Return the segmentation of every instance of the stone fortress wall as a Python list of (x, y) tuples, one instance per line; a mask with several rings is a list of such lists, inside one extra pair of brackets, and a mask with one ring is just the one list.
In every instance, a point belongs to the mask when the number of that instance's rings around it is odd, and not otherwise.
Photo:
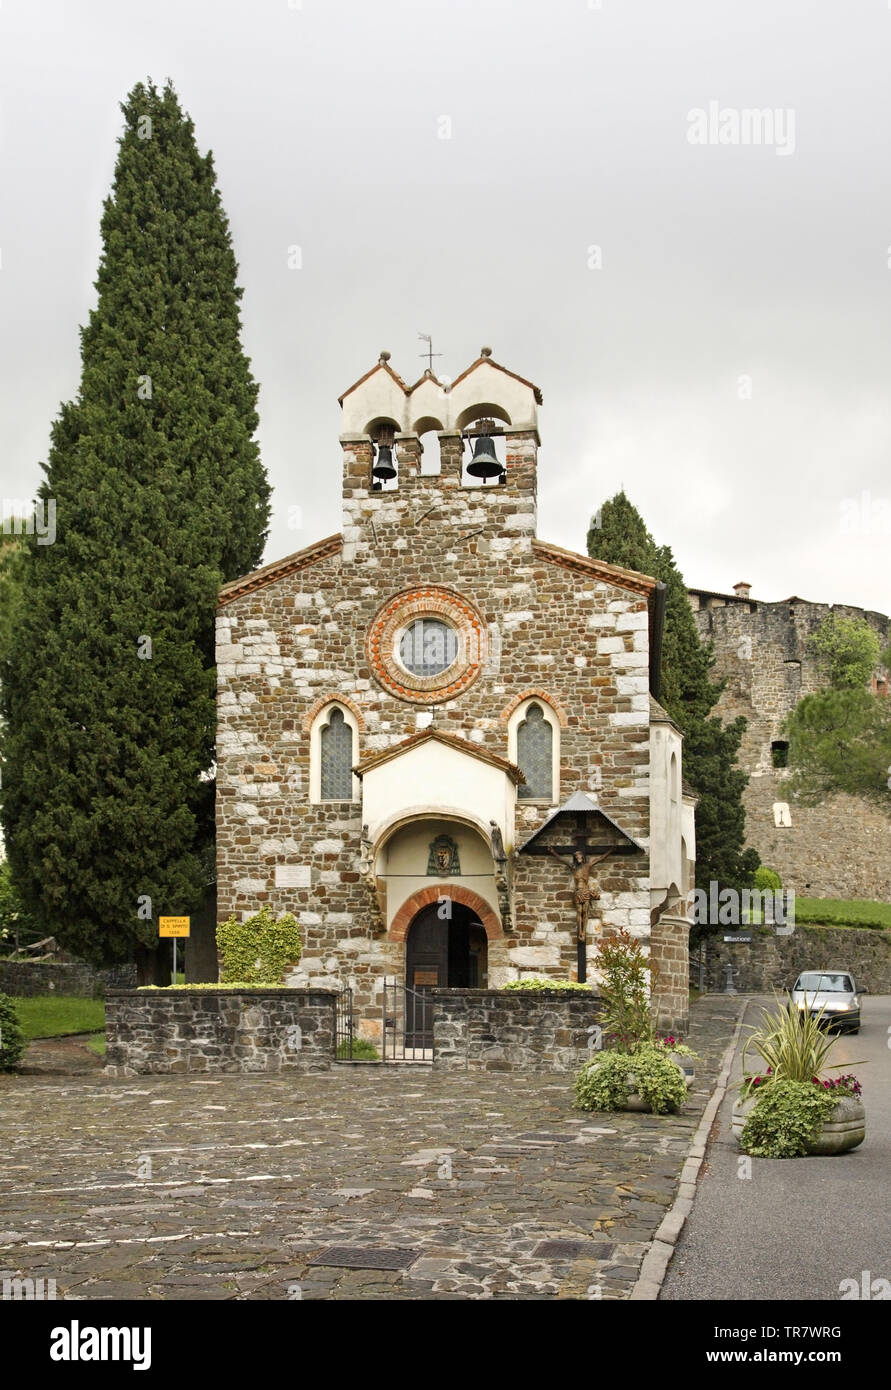
[[(888, 811), (855, 798), (839, 795), (814, 808), (790, 806), (791, 825), (775, 826), (773, 805), (786, 800), (783, 785), (789, 772), (774, 766), (772, 744), (782, 741), (781, 724), (803, 695), (822, 689), (826, 680), (817, 661), (808, 650), (808, 640), (829, 614), (865, 619), (878, 635), (883, 649), (891, 639), (891, 622), (883, 614), (849, 606), (812, 603), (797, 597), (769, 603), (752, 598), (748, 584), (737, 584), (729, 595), (694, 588), (689, 592), (701, 639), (713, 643), (716, 660), (715, 673), (728, 679), (715, 711), (727, 722), (741, 714), (748, 720), (738, 760), (751, 779), (744, 795), (747, 818), (747, 843), (757, 848), (763, 862), (779, 871), (785, 886), (802, 896), (887, 900), (891, 891), (891, 792)], [(876, 671), (876, 687), (888, 694), (888, 670)]]

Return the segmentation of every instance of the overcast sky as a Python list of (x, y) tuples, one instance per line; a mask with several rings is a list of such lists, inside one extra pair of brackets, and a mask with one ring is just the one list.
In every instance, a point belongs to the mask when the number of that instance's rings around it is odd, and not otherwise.
[[(102, 0), (2, 0), (0, 11), (0, 276), (3, 496), (33, 496), (58, 404), (78, 391), (79, 328), (93, 304), (102, 200), (111, 186), (123, 97), (140, 78), (172, 79), (204, 149), (212, 148), (244, 285), (244, 343), (260, 385), (261, 451), (275, 492), (268, 561), (340, 529), (339, 394), (389, 349), (393, 367), (411, 382), (423, 368), (418, 332), (432, 333), (438, 370), (454, 378), (488, 343), (496, 359), (542, 387), (539, 535), (583, 551), (587, 517), (622, 484), (659, 541), (670, 543), (689, 584), (721, 590), (748, 579), (757, 598), (801, 597), (891, 611), (891, 314), (891, 8), (887, 0), (538, 0)], [(772, 144), (755, 144), (743, 112), (776, 111)], [(719, 119), (708, 132), (738, 143), (691, 143), (712, 101)], [(288, 269), (288, 246), (302, 247), (302, 270)], [(302, 531), (287, 527), (292, 506), (303, 507)]]

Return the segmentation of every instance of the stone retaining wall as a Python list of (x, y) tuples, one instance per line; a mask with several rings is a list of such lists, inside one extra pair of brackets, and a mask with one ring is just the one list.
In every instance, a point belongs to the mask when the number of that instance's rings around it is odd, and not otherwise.
[(29, 997), (50, 994), (84, 997), (101, 997), (109, 989), (136, 986), (136, 966), (127, 963), (98, 971), (86, 962), (39, 962), (2, 960), (0, 964), (0, 992), (19, 997)]
[(333, 1066), (335, 1051), (337, 994), (331, 991), (272, 988), (246, 991), (178, 990), (169, 992), (128, 990), (108, 992), (106, 1007), (106, 1074), (113, 1076), (191, 1072), (266, 1073), (321, 1071)]
[[(802, 926), (796, 926), (791, 936), (777, 936), (773, 930), (752, 929), (753, 943), (724, 943), (720, 938), (707, 940), (704, 986), (707, 991), (724, 992), (726, 985), (726, 967), (729, 962), (733, 969), (733, 984), (738, 992), (768, 994), (788, 987), (800, 971), (807, 969), (840, 968), (850, 970), (857, 985), (867, 988), (871, 994), (891, 994), (891, 934), (888, 930), (848, 929)], [(695, 954), (691, 962), (691, 984), (699, 986), (698, 960)]]
[(490, 990), (441, 989), (431, 992), (433, 997), (434, 1069), (481, 1071), (572, 1072), (591, 1057), (592, 1028), (600, 1016), (600, 1001), (597, 996), (562, 992), (521, 992)]

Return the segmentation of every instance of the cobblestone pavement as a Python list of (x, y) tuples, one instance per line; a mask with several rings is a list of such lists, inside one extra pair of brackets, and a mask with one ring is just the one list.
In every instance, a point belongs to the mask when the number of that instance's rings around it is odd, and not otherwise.
[[(56, 1280), (56, 1297), (75, 1299), (466, 1299), (627, 1298), (643, 1255), (673, 1196), (679, 1172), (743, 1000), (707, 995), (695, 1003), (689, 1041), (701, 1055), (693, 1090), (681, 1114), (662, 1117), (631, 1113), (583, 1115), (573, 1110), (571, 1076), (441, 1074), (413, 1066), (337, 1066), (332, 1073), (282, 1079), (263, 1076), (106, 1078), (100, 1072), (60, 1075), (32, 1063), (27, 1075), (0, 1077), (0, 1123), (6, 1136), (0, 1165), (0, 1274)], [(334, 1245), (413, 1250), (418, 1255), (403, 1269), (354, 1269), (310, 1262)], [(55, 1070), (64, 1066), (64, 1052), (55, 1052)], [(575, 1241), (561, 1251), (545, 1242)]]

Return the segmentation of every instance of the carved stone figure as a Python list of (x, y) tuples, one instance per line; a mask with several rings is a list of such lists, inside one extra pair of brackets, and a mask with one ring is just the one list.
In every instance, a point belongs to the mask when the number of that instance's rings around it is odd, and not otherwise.
[(572, 871), (575, 888), (574, 897), (576, 908), (576, 933), (577, 941), (582, 942), (586, 941), (588, 920), (591, 902), (596, 904), (600, 896), (596, 883), (591, 885), (590, 878), (591, 871), (596, 864), (607, 858), (612, 851), (608, 851), (595, 857), (587, 859), (581, 850), (576, 850), (569, 859), (552, 848), (548, 852)]

